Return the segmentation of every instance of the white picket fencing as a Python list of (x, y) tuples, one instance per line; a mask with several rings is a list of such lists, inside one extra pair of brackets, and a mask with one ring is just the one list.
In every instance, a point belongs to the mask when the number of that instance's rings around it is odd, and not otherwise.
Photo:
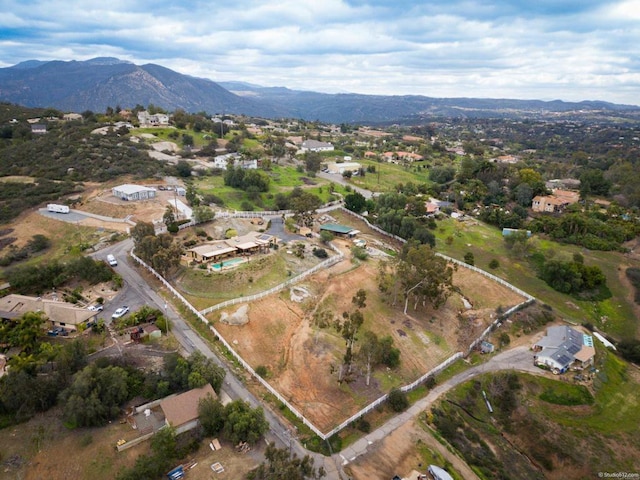
[[(131, 252), (132, 257), (159, 279), (172, 294), (184, 304), (186, 308), (199, 318), (225, 347), (238, 363), (246, 370), (320, 438), (326, 440), (351, 424), (387, 400), (388, 394), (383, 395), (368, 405), (327, 433), (323, 433), (316, 427), (265, 380), (241, 357), (206, 318), (206, 314), (240, 303), (246, 303), (260, 299), (278, 292), (298, 282), (320, 270), (329, 267), (342, 260), (344, 256), (339, 250), (331, 245), (337, 254), (312, 268), (266, 291), (253, 295), (229, 300), (200, 311), (196, 309), (171, 285), (151, 267)], [(439, 365), (424, 374), (413, 382), (400, 388), (404, 392), (411, 391), (423, 383), (431, 376), (435, 376), (457, 360), (462, 358), (477, 346), (498, 324), (516, 311), (535, 301), (534, 297), (503, 280), (483, 270), (442, 254), (436, 253), (441, 257), (457, 265), (468, 268), (489, 278), (525, 297), (525, 301), (511, 308), (499, 316), (471, 345), (466, 353), (457, 352)], [(366, 218), (339, 205), (325, 209), (325, 211), (339, 209), (362, 220), (372, 229), (383, 235), (404, 243), (405, 239), (389, 233), (374, 225), (370, 224)], [(291, 214), (287, 210), (276, 212), (237, 212), (225, 214), (216, 213), (217, 218), (246, 216), (246, 218), (274, 215)]]

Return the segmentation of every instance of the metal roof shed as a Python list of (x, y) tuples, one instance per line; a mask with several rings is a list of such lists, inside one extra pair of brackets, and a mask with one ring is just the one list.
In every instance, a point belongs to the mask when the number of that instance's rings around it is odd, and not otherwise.
[(328, 223), (327, 224), (321, 225), (320, 228), (321, 231), (328, 231), (340, 235), (348, 235), (354, 228), (347, 226), (338, 224)]

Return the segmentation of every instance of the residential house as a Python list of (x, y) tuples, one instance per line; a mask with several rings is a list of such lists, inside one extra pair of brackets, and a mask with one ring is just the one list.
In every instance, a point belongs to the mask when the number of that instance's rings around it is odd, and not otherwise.
[(70, 303), (16, 294), (11, 294), (0, 298), (0, 321), (11, 321), (16, 322), (24, 314), (28, 312), (43, 312), (51, 323), (52, 327), (59, 327), (73, 331), (85, 328), (95, 323), (97, 319), (98, 312), (79, 307)]
[(428, 216), (432, 216), (436, 215), (440, 213), (440, 207), (437, 203), (431, 202), (426, 202), (425, 205), (426, 215)]
[(580, 195), (578, 192), (574, 191), (559, 189), (552, 189), (552, 195), (557, 198), (561, 200), (566, 204), (570, 204), (577, 203), (580, 199)]
[(535, 353), (534, 358), (534, 363), (539, 366), (546, 367), (556, 374), (565, 373), (568, 369), (580, 370), (594, 364), (595, 350), (593, 346), (593, 337), (578, 331), (568, 326), (567, 325), (549, 327), (545, 336), (532, 347)]
[(165, 127), (169, 125), (169, 116), (165, 114), (160, 113), (156, 114), (151, 114), (147, 111), (142, 111), (138, 113), (138, 120), (141, 128), (150, 127)]
[(355, 162), (342, 162), (344, 163), (329, 162), (326, 167), (329, 173), (338, 174), (342, 174), (347, 171), (355, 172), (359, 171), (362, 167), (361, 163)]
[(532, 201), (532, 211), (537, 212), (556, 213), (561, 211), (567, 204), (562, 200), (558, 198), (551, 196), (535, 196)]
[(215, 262), (228, 258), (243, 255), (247, 256), (256, 253), (265, 253), (274, 245), (278, 243), (278, 238), (268, 234), (260, 232), (250, 232), (243, 236), (202, 244), (187, 250), (185, 254), (189, 260), (200, 263)]
[(63, 120), (66, 121), (71, 121), (82, 120), (83, 118), (81, 114), (77, 113), (67, 113), (63, 115)]
[(211, 385), (208, 383), (200, 388), (195, 388), (184, 393), (168, 397), (161, 401), (160, 407), (164, 414), (166, 426), (173, 426), (177, 435), (193, 429), (199, 425), (199, 419), (198, 408), (200, 400), (204, 399), (210, 396), (214, 399), (217, 399), (217, 395)]
[(156, 190), (153, 188), (130, 184), (124, 184), (113, 188), (112, 189), (112, 195), (127, 201), (147, 200), (156, 197)]
[(302, 142), (301, 149), (304, 153), (305, 152), (309, 151), (316, 152), (334, 151), (334, 146), (330, 143), (314, 140), (306, 140)]
[(233, 152), (234, 153), (229, 153), (215, 156), (211, 162), (208, 162), (213, 164), (213, 168), (218, 168), (226, 171), (228, 165), (235, 165), (235, 163), (241, 159), (241, 155), (237, 153)]
[(580, 197), (578, 192), (559, 189), (553, 189), (551, 195), (547, 196), (537, 196), (533, 198), (531, 207), (534, 212), (542, 212), (553, 213), (560, 212), (566, 208), (567, 206), (578, 202)]

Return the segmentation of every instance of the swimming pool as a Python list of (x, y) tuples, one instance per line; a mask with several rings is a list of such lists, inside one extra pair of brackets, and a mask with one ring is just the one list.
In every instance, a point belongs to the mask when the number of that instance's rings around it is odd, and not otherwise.
[(247, 260), (243, 258), (235, 258), (227, 260), (218, 263), (211, 265), (211, 269), (215, 270), (216, 271), (220, 271), (224, 268), (232, 267), (236, 266), (241, 263), (243, 263)]

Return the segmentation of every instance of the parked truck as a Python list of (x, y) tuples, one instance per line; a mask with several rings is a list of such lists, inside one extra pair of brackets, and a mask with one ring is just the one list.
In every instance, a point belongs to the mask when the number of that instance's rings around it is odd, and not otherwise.
[(66, 214), (70, 212), (70, 210), (69, 206), (57, 204), (47, 204), (47, 209), (49, 212), (60, 213)]

